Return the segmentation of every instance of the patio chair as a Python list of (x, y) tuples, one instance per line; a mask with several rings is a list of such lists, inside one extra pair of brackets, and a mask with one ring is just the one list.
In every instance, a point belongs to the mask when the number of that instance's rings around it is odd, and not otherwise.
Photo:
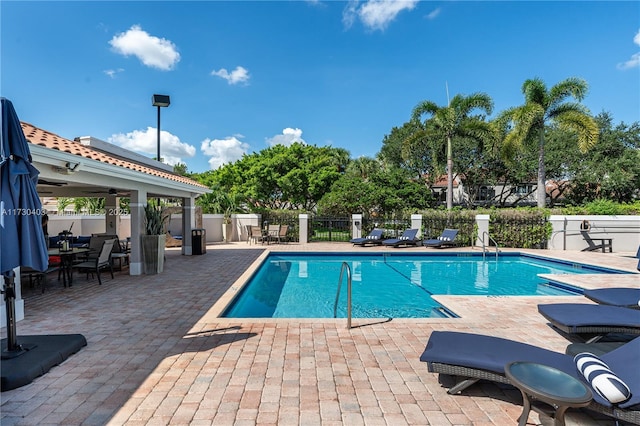
[(278, 233), (274, 238), (278, 243), (282, 243), (287, 242), (287, 237), (288, 239), (287, 232), (288, 234), (289, 225), (280, 225)]
[(567, 334), (581, 335), (587, 338), (589, 342), (593, 342), (610, 333), (618, 333), (640, 335), (640, 311), (617, 306), (574, 303), (557, 303), (553, 304), (538, 304), (538, 310), (549, 322), (555, 328)]
[(420, 240), (416, 238), (419, 230), (417, 229), (406, 229), (403, 233), (399, 238), (395, 238), (383, 240), (382, 243), (383, 245), (392, 247), (411, 246), (417, 246), (420, 242)]
[(372, 245), (377, 245), (382, 244), (383, 229), (374, 228), (367, 236), (358, 238), (351, 239), (349, 242), (355, 245), (364, 246), (371, 244)]
[(73, 268), (82, 271), (89, 273), (95, 272), (97, 275), (99, 285), (101, 285), (100, 270), (108, 267), (110, 270), (112, 280), (114, 277), (111, 256), (112, 249), (114, 244), (117, 239), (104, 240), (98, 258), (92, 259), (73, 265)]
[(456, 239), (458, 233), (458, 229), (445, 229), (440, 236), (434, 239), (428, 239), (423, 241), (423, 245), (426, 247), (441, 248), (452, 247), (457, 245)]
[(635, 309), (640, 309), (640, 288), (610, 287), (612, 288), (605, 288), (584, 290), (583, 295), (593, 301), (599, 304), (617, 306)]
[(586, 383), (593, 391), (593, 400), (587, 408), (617, 419), (640, 425), (640, 368), (629, 367), (637, 365), (640, 348), (640, 338), (635, 339), (617, 349), (602, 355), (601, 359), (625, 382), (631, 391), (631, 396), (627, 401), (617, 404), (613, 404), (595, 390), (578, 370), (572, 356), (524, 343), (497, 337), (469, 333), (442, 331), (433, 331), (419, 360), (427, 363), (428, 371), (440, 374), (440, 383), (447, 384), (447, 378), (455, 377), (456, 383), (448, 390), (449, 394), (457, 394), (480, 380), (486, 380), (498, 383), (511, 384), (505, 373), (505, 365), (515, 361), (527, 361), (546, 365), (557, 369)]
[(250, 227), (250, 231), (248, 239), (248, 240), (251, 245), (251, 241), (255, 242), (257, 244), (258, 241), (263, 242), (263, 235), (262, 230), (260, 226), (251, 225)]
[[(589, 233), (585, 230), (584, 230), (579, 232), (582, 234), (584, 240), (587, 242), (588, 246), (580, 251), (584, 251), (582, 252), (589, 251), (595, 251), (600, 250), (604, 253), (608, 251), (608, 252), (612, 252), (612, 238), (592, 238)], [(595, 242), (598, 241), (598, 243)]]

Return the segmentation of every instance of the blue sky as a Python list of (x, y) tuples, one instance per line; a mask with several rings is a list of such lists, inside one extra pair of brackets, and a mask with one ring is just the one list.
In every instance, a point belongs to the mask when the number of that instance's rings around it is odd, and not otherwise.
[(540, 77), (550, 86), (568, 77), (582, 77), (591, 86), (584, 104), (595, 114), (608, 110), (616, 123), (640, 121), (640, 2), (576, 2), (348, 1), (239, 1), (43, 2), (2, 0), (1, 4), (0, 92), (14, 103), (20, 119), (69, 139), (80, 136), (93, 136), (153, 157), (156, 153), (157, 109), (150, 104), (153, 93), (170, 95), (171, 105), (161, 110), (161, 155), (168, 163), (185, 162), (190, 171), (201, 172), (277, 143), (289, 144), (297, 140), (320, 146), (330, 145), (347, 149), (353, 158), (378, 154), (385, 135), (408, 120), (415, 105), (424, 100), (447, 104), (447, 85), (450, 96), (484, 91), (494, 99), (496, 112), (523, 103), (521, 85), (528, 78)]

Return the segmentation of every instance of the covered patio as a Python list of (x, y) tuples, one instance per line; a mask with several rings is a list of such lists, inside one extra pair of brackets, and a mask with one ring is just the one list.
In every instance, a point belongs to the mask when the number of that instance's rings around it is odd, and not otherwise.
[[(144, 234), (144, 208), (148, 199), (159, 198), (179, 199), (182, 206), (182, 236), (190, 236), (192, 229), (196, 228), (195, 207), (195, 199), (200, 195), (211, 191), (206, 186), (173, 172), (173, 167), (89, 136), (69, 140), (28, 123), (22, 122), (22, 128), (29, 142), (34, 165), (40, 172), (37, 190), (40, 197), (104, 197), (106, 211), (104, 233), (119, 235), (119, 222), (118, 217), (122, 212), (119, 206), (119, 198), (124, 197), (130, 198), (131, 227), (130, 275), (141, 275), (143, 270), (140, 236)], [(192, 255), (191, 238), (183, 238), (181, 251), (183, 255)]]

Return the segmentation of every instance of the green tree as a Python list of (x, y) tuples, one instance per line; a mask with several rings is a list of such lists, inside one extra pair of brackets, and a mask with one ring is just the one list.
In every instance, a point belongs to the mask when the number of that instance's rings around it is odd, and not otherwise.
[(407, 141), (408, 147), (414, 147), (425, 140), (435, 144), (434, 148), (446, 144), (447, 196), (447, 209), (452, 209), (453, 203), (453, 158), (452, 139), (459, 137), (473, 139), (485, 143), (492, 140), (494, 133), (492, 126), (484, 120), (484, 116), (470, 115), (476, 110), (491, 115), (493, 108), (493, 102), (487, 94), (481, 93), (476, 93), (468, 96), (456, 95), (447, 106), (441, 107), (431, 101), (423, 101), (414, 108), (412, 118), (415, 122), (419, 122), (423, 115), (428, 115), (421, 130), (413, 134)]
[[(586, 81), (576, 78), (565, 79), (549, 89), (540, 78), (527, 79), (523, 84), (522, 89), (525, 99), (524, 105), (508, 109), (502, 113), (498, 120), (508, 127), (509, 131), (503, 141), (503, 155), (508, 158), (528, 144), (537, 142), (538, 152), (537, 197), (537, 207), (545, 207), (546, 202), (545, 141), (545, 129), (548, 124), (553, 123), (576, 134), (578, 147), (584, 152), (593, 147), (598, 142), (598, 128), (596, 122), (590, 115), (586, 107), (579, 103), (586, 95), (588, 88)], [(574, 98), (577, 102), (565, 101), (570, 97)]]
[(184, 163), (178, 163), (173, 166), (173, 172), (179, 175), (183, 176), (187, 176), (189, 173), (187, 167), (188, 166)]
[(570, 183), (571, 190), (567, 197), (572, 204), (582, 204), (595, 201), (599, 199), (605, 199), (623, 203), (631, 202), (640, 195), (640, 123), (636, 122), (630, 125), (620, 123), (614, 127), (612, 117), (607, 113), (600, 113), (595, 119), (600, 130), (598, 144), (589, 151), (588, 155), (577, 152), (569, 157), (574, 159), (567, 165), (567, 169), (571, 176)]
[(339, 179), (348, 165), (349, 157), (348, 151), (338, 148), (313, 146), (295, 142), (292, 146), (277, 145), (255, 153), (245, 155), (233, 164), (227, 164), (216, 170), (191, 176), (196, 180), (212, 188), (217, 188), (231, 194), (240, 194), (252, 212), (264, 209), (278, 209), (313, 210), (319, 201), (335, 181)]
[(331, 191), (324, 195), (318, 204), (318, 210), (325, 214), (346, 214), (361, 213), (367, 216), (379, 216), (430, 207), (433, 203), (433, 199), (430, 189), (425, 185), (423, 180), (413, 178), (407, 170), (396, 167), (378, 168), (374, 171), (368, 173), (365, 178), (358, 172), (357, 168), (347, 170), (346, 174), (333, 184)]

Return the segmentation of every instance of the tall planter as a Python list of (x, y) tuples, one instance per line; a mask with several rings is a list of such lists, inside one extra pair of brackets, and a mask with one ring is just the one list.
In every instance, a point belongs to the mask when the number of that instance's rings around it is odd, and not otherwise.
[(142, 248), (144, 272), (146, 274), (158, 274), (163, 272), (166, 235), (142, 235)]
[(233, 231), (233, 223), (223, 223), (223, 237), (224, 241), (228, 243), (232, 241)]

